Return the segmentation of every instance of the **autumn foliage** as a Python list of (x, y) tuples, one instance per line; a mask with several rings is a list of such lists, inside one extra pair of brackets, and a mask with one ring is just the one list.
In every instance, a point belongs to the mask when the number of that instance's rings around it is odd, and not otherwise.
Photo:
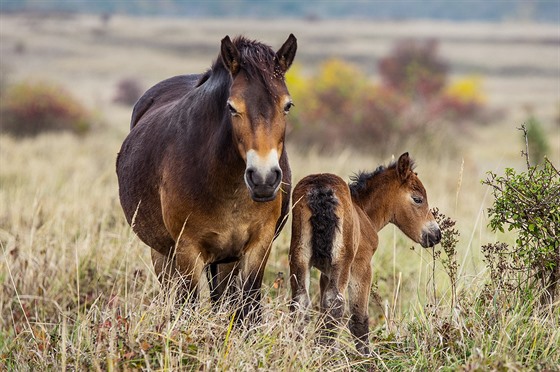
[(290, 116), (290, 138), (299, 145), (326, 150), (342, 147), (351, 147), (382, 152), (403, 144), (404, 139), (412, 138), (421, 142), (427, 140), (448, 123), (459, 125), (469, 120), (477, 120), (486, 105), (479, 77), (466, 77), (449, 84), (448, 65), (439, 55), (437, 42), (432, 40), (424, 42), (406, 40), (398, 43), (387, 57), (380, 59), (378, 66), (380, 82), (376, 83), (358, 67), (350, 63), (335, 59), (328, 60), (321, 65), (317, 74), (304, 78), (297, 66), (288, 73), (288, 85), (296, 105), (294, 115)]
[(56, 131), (67, 131), (82, 134), (89, 130), (93, 119), (90, 114), (82, 104), (68, 92), (58, 85), (42, 82), (35, 83), (23, 82), (9, 87), (2, 94), (2, 99), (0, 107), (0, 132), (10, 134), (16, 137), (34, 136), (40, 133)]

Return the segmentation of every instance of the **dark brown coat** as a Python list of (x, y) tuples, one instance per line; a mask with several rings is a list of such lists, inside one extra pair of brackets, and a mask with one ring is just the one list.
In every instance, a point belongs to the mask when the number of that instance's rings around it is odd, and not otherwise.
[[(205, 74), (177, 76), (161, 82), (148, 90), (135, 106), (131, 122), (131, 130), (123, 144), (117, 160), (120, 201), (128, 221), (140, 239), (152, 248), (152, 256), (156, 272), (163, 279), (180, 274), (188, 291), (196, 294), (197, 283), (205, 267), (212, 266), (215, 274), (217, 264), (236, 261), (247, 299), (244, 314), (259, 301), (263, 272), (275, 233), (280, 229), (289, 208), (291, 174), (284, 142), (286, 121), (285, 116), (292, 104), (283, 76), (295, 58), (296, 38), (291, 35), (277, 53), (264, 44), (238, 36), (233, 42), (227, 36), (222, 40), (220, 56)], [(212, 277), (212, 298), (218, 298), (222, 289)]]

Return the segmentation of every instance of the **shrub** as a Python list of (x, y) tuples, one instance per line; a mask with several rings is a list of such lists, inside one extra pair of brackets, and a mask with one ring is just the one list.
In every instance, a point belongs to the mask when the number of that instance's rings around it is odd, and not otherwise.
[[(459, 266), (457, 260), (457, 244), (459, 240), (460, 233), (455, 227), (456, 221), (440, 212), (438, 208), (431, 209), (435, 219), (441, 230), (441, 237), (440, 246), (446, 254), (446, 258), (441, 258), (441, 262), (444, 269), (450, 280), (451, 288), (451, 307), (454, 308), (457, 304), (457, 279), (458, 281), (457, 273)], [(435, 278), (431, 281), (435, 284)], [(435, 290), (434, 292), (434, 300), (435, 298)]]
[(542, 124), (535, 116), (531, 115), (526, 122), (526, 127), (527, 131), (526, 136), (528, 151), (531, 157), (530, 158), (534, 164), (540, 164), (543, 160), (549, 149), (548, 141), (547, 140), (546, 135), (542, 128)]
[(11, 134), (17, 137), (32, 136), (49, 131), (69, 131), (79, 134), (85, 133), (90, 127), (92, 120), (90, 114), (76, 99), (61, 87), (50, 83), (33, 83), (25, 82), (10, 86), (3, 95), (0, 107), (0, 131)]
[(483, 105), (486, 101), (486, 97), (482, 90), (482, 79), (478, 76), (468, 76), (459, 79), (448, 85), (444, 90), (444, 95), (451, 98), (454, 98), (458, 101), (464, 103), (473, 103)]
[(542, 302), (548, 301), (553, 302), (558, 295), (560, 272), (560, 173), (546, 157), (542, 167), (531, 166), (526, 152), (527, 162), (527, 172), (517, 172), (511, 168), (507, 168), (503, 177), (490, 172), (483, 183), (491, 186), (495, 201), (489, 212), (491, 230), (503, 232), (505, 228), (518, 233), (514, 248), (504, 243), (489, 244), (483, 247), (484, 258), (489, 265), (491, 277), (497, 281), (492, 283), (494, 289), (508, 293), (524, 294), (533, 297), (540, 296)]
[(448, 64), (438, 55), (438, 42), (435, 40), (420, 41), (412, 40), (404, 40), (397, 43), (390, 54), (386, 57), (381, 59), (378, 64), (378, 69), (384, 84), (397, 90), (404, 95), (416, 98), (427, 99), (435, 95), (439, 94), (446, 84), (448, 68)]
[(445, 87), (442, 91), (441, 96), (437, 97), (432, 104), (432, 108), (436, 108), (437, 114), (441, 115), (450, 120), (457, 121), (461, 121), (474, 118), (478, 119), (485, 105), (486, 97), (482, 91), (482, 79), (477, 76), (469, 76), (459, 79)]
[[(355, 65), (335, 59), (329, 60), (322, 64), (317, 74), (308, 78), (302, 77), (299, 68), (294, 68), (287, 74), (287, 82), (296, 106), (289, 118), (289, 137), (301, 146), (314, 146), (321, 150), (332, 150), (348, 146), (382, 154), (393, 150), (395, 146), (405, 146), (409, 140), (429, 146), (441, 143), (441, 137), (448, 129), (452, 130), (468, 120), (484, 120), (485, 100), (479, 77), (466, 77), (446, 87), (448, 66), (437, 54), (437, 43), (433, 41), (423, 42), (407, 41), (398, 43), (391, 55), (381, 60), (379, 67), (383, 82), (377, 85)], [(447, 126), (447, 122), (453, 123), (455, 127)]]
[(138, 81), (132, 78), (126, 78), (121, 80), (117, 83), (115, 96), (112, 101), (119, 104), (128, 105), (132, 105), (143, 95), (144, 89)]
[(397, 122), (402, 111), (407, 105), (405, 98), (397, 94), (393, 90), (382, 87), (376, 87), (358, 67), (340, 60), (332, 59), (322, 64), (317, 75), (307, 79), (300, 76), (297, 69), (288, 74), (287, 81), (296, 106), (293, 114), (289, 118), (290, 129), (296, 142), (307, 146), (314, 145), (323, 150), (339, 146), (347, 146), (351, 144), (362, 148), (374, 145), (386, 144), (395, 132), (390, 128), (398, 126)]

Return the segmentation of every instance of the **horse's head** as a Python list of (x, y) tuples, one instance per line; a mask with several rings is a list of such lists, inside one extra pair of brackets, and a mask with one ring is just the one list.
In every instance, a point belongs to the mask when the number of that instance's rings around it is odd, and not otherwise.
[(240, 155), (245, 161), (246, 165), (244, 179), (253, 200), (260, 202), (266, 202), (274, 199), (280, 187), (282, 176), (279, 160), (283, 150), (286, 125), (285, 116), (293, 105), (284, 79), (285, 72), (289, 69), (295, 56), (297, 45), (296, 38), (291, 34), (282, 46), (276, 53), (268, 46), (239, 37), (232, 42), (227, 35), (221, 42), (221, 58), (223, 63), (230, 72), (233, 79), (227, 103), (227, 109), (231, 115), (234, 142), (236, 143)]
[(395, 166), (397, 185), (397, 195), (394, 199), (395, 203), (394, 223), (410, 238), (424, 247), (430, 247), (439, 243), (441, 239), (441, 231), (429, 207), (426, 191), (422, 183), (413, 169), (413, 163), (409, 157), (408, 153), (404, 153), (399, 158)]

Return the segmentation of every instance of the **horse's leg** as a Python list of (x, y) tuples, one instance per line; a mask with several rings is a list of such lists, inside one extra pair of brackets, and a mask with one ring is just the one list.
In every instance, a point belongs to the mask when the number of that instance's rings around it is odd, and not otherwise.
[(350, 277), (350, 281), (348, 289), (349, 304), (351, 316), (349, 326), (350, 331), (355, 338), (356, 348), (362, 354), (369, 355), (369, 338), (368, 340), (369, 326), (368, 306), (372, 275), (369, 258), (362, 260), (355, 260)]
[(326, 337), (322, 337), (322, 342), (327, 344), (332, 342), (332, 338), (335, 328), (339, 325), (344, 313), (344, 308), (345, 304), (344, 293), (348, 285), (350, 270), (350, 265), (339, 265), (343, 267), (339, 267), (334, 264), (328, 277), (323, 273), (320, 278), (321, 296), (321, 311), (324, 315), (323, 326), (326, 332)]
[(199, 281), (206, 264), (201, 253), (194, 244), (186, 242), (186, 239), (181, 239), (176, 248), (176, 257), (175, 259), (177, 272), (179, 273), (179, 280), (180, 280), (178, 292), (179, 300), (183, 301), (189, 299), (192, 301), (196, 300), (198, 293), (197, 289)]
[(176, 268), (174, 259), (170, 258), (168, 255), (164, 255), (153, 249), (151, 249), (151, 255), (154, 268), (156, 274), (158, 279), (164, 288), (168, 289), (171, 283), (175, 273)]
[(238, 273), (238, 265), (237, 261), (232, 263), (222, 264), (210, 264), (207, 274), (210, 285), (210, 294), (212, 302), (216, 305), (226, 294), (226, 301), (233, 301), (233, 297), (236, 293), (236, 290), (234, 280)]
[(216, 304), (219, 299), (221, 295), (221, 293), (216, 293), (218, 271), (218, 264), (214, 263), (210, 263), (206, 268), (206, 273), (209, 286), (210, 293), (210, 297), (213, 304), (214, 305)]
[(310, 266), (308, 262), (297, 261), (290, 259), (290, 281), (292, 296), (292, 300), (290, 304), (290, 310), (298, 314), (296, 315), (303, 314), (307, 320), (309, 315), (306, 311), (310, 308), (311, 302), (309, 294), (310, 276)]
[[(242, 293), (242, 302), (239, 310), (236, 318), (240, 321), (247, 319), (251, 322), (259, 322), (261, 318), (261, 289), (265, 268), (271, 248), (273, 236), (266, 238), (259, 237), (254, 243), (250, 242), (246, 253), (240, 261), (240, 274)], [(272, 228), (267, 231), (274, 231)]]
[(309, 238), (310, 232), (305, 231), (311, 229), (308, 225), (302, 223), (299, 217), (299, 210), (294, 209), (292, 224), (292, 234), (289, 254), (290, 276), (290, 280), (292, 299), (290, 306), (291, 311), (305, 314), (307, 320), (308, 315), (307, 311), (311, 304), (309, 293), (311, 260), (312, 253)]

